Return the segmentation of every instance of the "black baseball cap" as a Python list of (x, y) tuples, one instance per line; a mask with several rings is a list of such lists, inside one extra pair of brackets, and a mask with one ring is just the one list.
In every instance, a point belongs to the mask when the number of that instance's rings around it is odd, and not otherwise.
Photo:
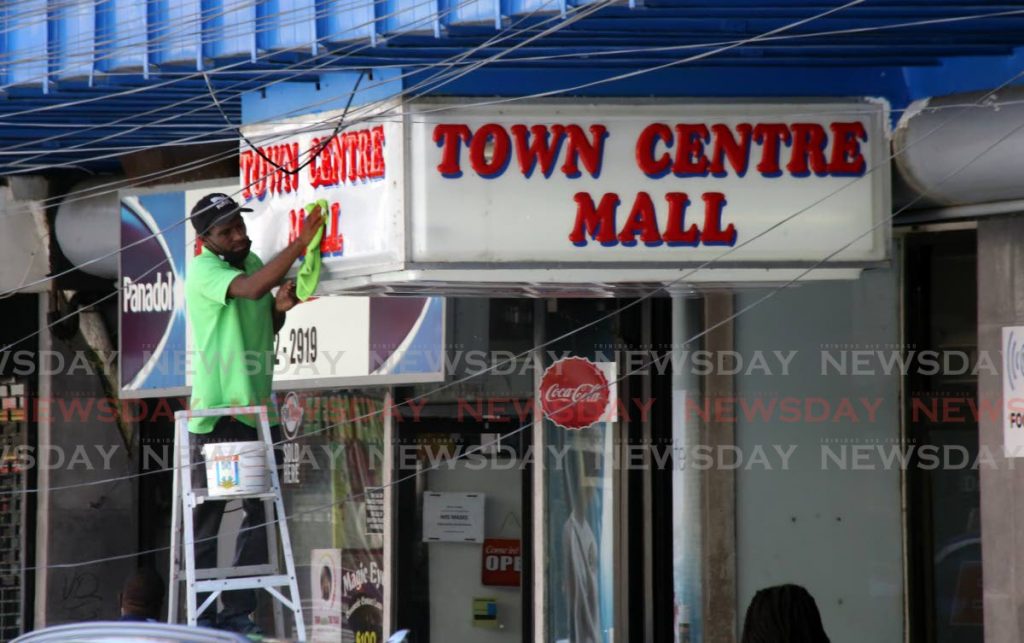
[(191, 220), (194, 228), (198, 234), (203, 235), (214, 226), (227, 222), (235, 215), (244, 212), (252, 212), (252, 208), (243, 208), (227, 195), (222, 193), (212, 193), (204, 196), (196, 203), (191, 212)]

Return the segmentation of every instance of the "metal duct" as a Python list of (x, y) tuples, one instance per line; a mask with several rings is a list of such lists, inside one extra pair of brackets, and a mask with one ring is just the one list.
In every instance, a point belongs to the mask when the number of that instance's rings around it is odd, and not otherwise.
[[(62, 251), (71, 263), (85, 272), (102, 278), (117, 279), (119, 270), (118, 251), (120, 246), (120, 210), (118, 192), (105, 187), (110, 182), (92, 179), (77, 184), (65, 197), (58, 209), (54, 224), (56, 239)], [(104, 258), (88, 263), (99, 257)]]
[(895, 167), (901, 178), (914, 190), (928, 199), (924, 205), (966, 205), (1024, 199), (1024, 100), (1024, 88), (1014, 88), (999, 93), (982, 101), (986, 93), (964, 94), (914, 102), (905, 113), (894, 135)]

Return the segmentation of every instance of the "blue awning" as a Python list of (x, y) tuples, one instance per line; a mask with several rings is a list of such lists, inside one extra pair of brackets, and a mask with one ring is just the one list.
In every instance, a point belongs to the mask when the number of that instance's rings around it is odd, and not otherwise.
[[(567, 94), (645, 96), (880, 96), (898, 108), (919, 97), (996, 87), (1024, 69), (1024, 4), (930, 0), (868, 0), (855, 6), (806, 0), (770, 3), (759, 0), (634, 0), (614, 3), (580, 0), (7, 0), (0, 9), (0, 173), (35, 172), (71, 164), (98, 170), (116, 166), (119, 155), (154, 146), (231, 140), (236, 137), (211, 99), (203, 72), (207, 73), (230, 123), (241, 123), (241, 96), (288, 82), (314, 86), (330, 75), (354, 69), (403, 69), (399, 90), (421, 85), (434, 93), (514, 96), (590, 85)], [(456, 69), (468, 71), (436, 88), (433, 75)]]

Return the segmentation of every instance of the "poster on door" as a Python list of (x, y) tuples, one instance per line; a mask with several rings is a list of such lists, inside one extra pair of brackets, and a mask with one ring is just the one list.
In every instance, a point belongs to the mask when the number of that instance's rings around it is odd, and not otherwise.
[(342, 566), (340, 549), (314, 549), (311, 553), (311, 571), (310, 576), (312, 604), (312, 627), (311, 640), (315, 643), (339, 643), (342, 639), (340, 578)]
[(342, 642), (347, 643), (383, 643), (383, 549), (352, 549), (342, 551), (342, 617), (343, 631)]
[(547, 558), (551, 563), (547, 571), (548, 605), (546, 615), (552, 641), (565, 640), (574, 642), (611, 643), (614, 622), (613, 603), (613, 556), (612, 475), (613, 431), (611, 423), (600, 423), (582, 431), (566, 431), (546, 421), (548, 443), (554, 452), (563, 453), (562, 466), (546, 466), (548, 519)]

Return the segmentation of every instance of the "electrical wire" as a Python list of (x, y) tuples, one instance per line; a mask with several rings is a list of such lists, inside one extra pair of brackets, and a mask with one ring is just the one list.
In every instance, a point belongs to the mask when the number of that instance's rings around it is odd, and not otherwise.
[[(128, 245), (123, 247), (116, 251), (108, 255), (108, 257), (119, 253), (126, 249), (143, 242), (147, 241), (155, 236), (160, 233), (155, 233), (148, 236), (138, 240)], [(13, 343), (9, 344), (0, 350), (0, 352), (6, 351), (15, 346), (26, 340), (39, 334), (44, 329), (40, 329), (36, 333), (26, 337), (20, 339)], [(93, 306), (111, 297), (119, 292), (119, 289), (115, 287), (114, 291), (90, 304), (89, 306)], [(192, 218), (190, 216), (172, 225), (177, 226)], [(164, 232), (168, 230), (174, 226), (170, 226), (162, 230), (159, 232)], [(261, 179), (257, 179), (257, 180), (244, 187), (249, 187)], [(353, 95), (358, 88), (357, 85), (350, 96)], [(56, 278), (56, 275), (52, 276), (46, 279), (51, 279)], [(64, 320), (63, 319), (57, 320), (54, 324)], [(152, 269), (146, 272), (143, 276), (149, 273)], [(85, 265), (85, 262), (79, 266), (79, 268), (83, 265)], [(22, 286), (18, 289), (23, 288), (28, 286)], [(89, 262), (97, 260), (97, 259), (93, 259)], [(52, 324), (46, 328), (50, 328), (53, 324)], [(102, 257), (98, 259), (107, 258), (107, 257)], [(165, 259), (161, 264), (166, 262)], [(16, 290), (11, 292), (18, 292)], [(266, 174), (265, 176), (260, 178), (265, 178)], [(78, 309), (80, 310), (84, 309), (84, 306), (82, 309)]]
[[(146, 182), (162, 178), (167, 178), (194, 169), (207, 166), (238, 154), (234, 151), (224, 153), (216, 153), (204, 158), (188, 162), (177, 167), (158, 170), (136, 177), (121, 180), (106, 184), (90, 187), (77, 191), (72, 195), (62, 195), (41, 200), (36, 203), (46, 206), (58, 203), (71, 203), (104, 195), (112, 194), (120, 189), (130, 186), (137, 182)], [(274, 119), (292, 114), (305, 109), (305, 104), (303, 108), (299, 108), (288, 113), (274, 117)], [(280, 137), (284, 138), (292, 134), (287, 133)], [(320, 122), (329, 123), (330, 119)], [(50, 275), (51, 279), (59, 275)], [(327, 100), (334, 101), (333, 96)], [(317, 104), (322, 102), (317, 100)]]
[[(87, 102), (95, 102), (100, 99), (107, 99), (159, 88), (192, 78), (199, 79), (203, 78), (204, 71), (198, 71), (185, 78), (167, 81), (82, 100), (81, 102), (71, 101), (59, 104), (64, 107), (73, 106)], [(7, 151), (45, 143), (51, 143), (71, 135), (79, 135), (83, 132), (107, 128), (107, 123), (91, 125), (75, 132), (52, 136), (37, 140), (24, 142), (0, 148), (0, 150)], [(202, 99), (202, 94), (197, 94), (188, 98), (154, 108), (140, 114), (133, 114), (117, 119), (117, 123), (141, 118), (175, 108)], [(367, 48), (371, 45), (357, 46), (353, 44), (346, 44), (339, 48), (312, 58), (289, 65), (289, 69), (297, 69), (296, 76), (310, 73), (311, 69), (304, 68), (312, 60), (326, 56), (334, 56), (350, 47), (357, 47), (355, 51)], [(262, 74), (239, 82), (228, 88), (250, 86), (244, 91), (259, 91), (275, 84), (288, 81), (288, 77), (282, 78), (260, 87), (251, 87), (252, 82), (266, 76)], [(360, 26), (368, 26), (408, 11), (414, 11), (420, 7), (434, 2), (434, 0), (421, 0), (423, 1), (390, 14), (376, 18)], [(58, 151), (49, 150), (28, 159), (22, 159), (22, 163), (56, 153), (65, 153), (70, 150), (79, 149), (81, 145), (64, 148)], [(193, 114), (212, 107), (204, 104), (200, 108), (180, 114), (173, 114), (167, 119), (161, 119), (160, 123)], [(462, 4), (454, 4), (447, 12), (453, 11), (477, 0), (462, 0)], [(420, 21), (415, 21), (396, 36), (408, 31), (415, 31)], [(148, 126), (148, 121), (133, 125), (129, 133)], [(290, 50), (276, 50), (260, 57), (271, 57)], [(7, 118), (30, 112), (30, 110), (6, 115)], [(91, 141), (94, 143), (107, 140), (112, 136), (107, 136)], [(426, 18), (431, 20), (437, 17), (432, 14)], [(232, 65), (238, 66), (244, 63), (239, 62)], [(382, 2), (385, 0), (374, 0), (374, 2)]]
[[(954, 115), (914, 141), (900, 152), (889, 155), (883, 162), (866, 169), (864, 175), (853, 178), (840, 187), (774, 224), (763, 231), (690, 269), (676, 279), (649, 292), (608, 313), (572, 330), (486, 368), (437, 387), (427, 392), (406, 400), (395, 407), (408, 405), (507, 365), (593, 326), (616, 316), (660, 292), (667, 291), (690, 276), (717, 263), (727, 256), (739, 250), (810, 210), (880, 169), (887, 168), (890, 161), (909, 147), (926, 139), (953, 121), (957, 116)], [(47, 492), (67, 488), (77, 488), (96, 485), (159, 473), (168, 469), (162, 469), (131, 475), (52, 488)], [(367, 416), (359, 417), (303, 434), (302, 439), (327, 431), (343, 424), (361, 421), (379, 413), (375, 413)], [(1024, 76), (1022, 70), (978, 100), (982, 101)], [(920, 196), (883, 220), (888, 221), (921, 200), (924, 196)], [(277, 446), (291, 440), (284, 440), (273, 444)], [(25, 490), (18, 493), (36, 492), (39, 490)], [(0, 492), (0, 497), (12, 494)]]
[[(56, 275), (51, 277), (49, 278), (55, 278), (60, 275)], [(102, 258), (98, 258), (98, 260), (100, 259), (107, 258), (105, 257), (100, 257)]]
[[(1024, 9), (1011, 9), (980, 14), (927, 19), (866, 27), (856, 27), (807, 33), (782, 35), (762, 38), (760, 42), (774, 42), (810, 39), (829, 36), (861, 34), (923, 26), (931, 26), (983, 19), (1024, 15)], [(539, 57), (526, 57), (514, 59), (510, 62), (526, 62), (545, 61), (579, 57), (588, 58), (636, 54), (638, 53), (667, 52), (685, 50), (708, 46), (720, 46), (729, 44), (734, 41), (721, 41), (697, 45), (685, 44), (656, 46), (641, 48), (626, 48), (585, 53), (575, 52)]]
[[(863, 232), (833, 251), (786, 282), (771, 289), (763, 296), (717, 321), (684, 341), (682, 347), (690, 345), (699, 339), (746, 314), (783, 291), (796, 284), (802, 279), (880, 227), (889, 223), (896, 216), (912, 206), (913, 202), (882, 218)], [(343, 499), (290, 513), (239, 529), (239, 532), (263, 528), (304, 515), (321, 511), (354, 502), (370, 493), (375, 493), (416, 478), (443, 465), (447, 462), (442, 458), (435, 463), (384, 484), (366, 487), (363, 492), (349, 494)], [(5, 572), (12, 573), (42, 569), (71, 568), (100, 564), (145, 555), (170, 551), (170, 546), (83, 561), (19, 568)], [(536, 419), (485, 443), (471, 448), (447, 460), (448, 463), (460, 460), (484, 451), (534, 426)], [(1023, 128), (1023, 122), (979, 152), (966, 163), (948, 174), (938, 182), (942, 184), (965, 170)], [(634, 375), (642, 373), (657, 363), (656, 358), (629, 371), (600, 387), (607, 390)], [(549, 413), (555, 414), (576, 406), (581, 400), (574, 400)], [(193, 544), (217, 540), (219, 535), (201, 538), (191, 538), (188, 543)], [(920, 201), (924, 196), (918, 196), (914, 201)]]
[[(99, 96), (60, 102), (8, 113), (3, 116), (9, 118), (32, 113), (45, 112), (93, 103), (117, 97), (132, 95), (172, 85), (183, 80), (193, 79), (198, 80), (202, 72), (198, 71), (184, 77), (142, 86), (129, 88), (112, 94), (106, 93)], [(371, 25), (434, 2), (434, 0), (423, 1), (383, 16), (377, 17), (361, 26)], [(292, 52), (300, 52), (306, 50), (310, 43), (306, 43), (302, 45), (278, 49), (257, 57), (257, 61), (266, 58), (278, 56)], [(216, 68), (221, 71), (244, 67), (252, 63), (252, 60), (241, 60)], [(386, 41), (395, 36), (379, 36), (378, 42)], [(371, 0), (375, 2), (383, 2), (387, 0)], [(478, 0), (468, 0), (473, 3)]]
[[(104, 127), (105, 126), (92, 126), (98, 128)], [(124, 149), (124, 152), (128, 152), (130, 148), (128, 149)], [(106, 157), (116, 156), (114, 155), (106, 155)], [(139, 125), (132, 129), (138, 129)], [(141, 147), (136, 147), (139, 148), (146, 148), (143, 146), (139, 146)], [(82, 145), (76, 145), (76, 147), (80, 147)], [(67, 164), (62, 164), (65, 165), (70, 165), (71, 163)], [(192, 138), (196, 138), (195, 136), (193, 137), (189, 137)], [(106, 125), (110, 125), (108, 124), (103, 124)], [(224, 131), (222, 130), (217, 130), (220, 131)], [(27, 143), (22, 143), (25, 144), (29, 144)], [(53, 138), (55, 137), (51, 137), (51, 139)], [(105, 138), (109, 138), (111, 137), (107, 137)], [(443, 62), (444, 61), (440, 62), (443, 63)], [(23, 162), (25, 161), (24, 159)], [(53, 166), (48, 166), (51, 167)]]
[[(214, 7), (152, 23), (145, 16), (141, 16), (144, 29), (150, 33), (166, 32), (140, 43), (138, 32), (125, 25), (126, 35), (105, 40), (96, 40), (94, 33), (87, 33), (75, 40), (56, 43), (57, 51), (81, 51), (63, 57), (75, 61), (62, 68), (48, 69), (44, 73), (11, 83), (0, 85), (0, 89), (23, 85), (33, 80), (45, 83), (51, 76), (91, 65), (94, 72), (98, 63), (125, 55), (124, 51), (117, 47), (121, 42), (124, 50), (148, 48), (170, 41), (169, 49), (179, 42), (190, 43), (181, 48), (192, 48), (197, 36), (205, 31), (203, 24), (248, 9), (254, 14), (252, 20), (245, 20), (217, 28), (224, 37), (253, 37), (280, 29), (314, 22), (338, 12), (369, 5), (371, 10), (386, 0), (326, 0), (322, 9), (311, 10), (308, 6), (282, 10), (263, 16), (256, 15), (257, 5), (247, 0), (243, 0), (235, 5), (229, 5), (221, 11)], [(25, 65), (34, 63), (39, 67), (49, 68), (48, 63), (58, 56), (47, 53), (16, 58), (11, 55), (23, 51), (36, 52), (39, 48), (35, 44), (0, 55), (0, 65)], [(292, 21), (274, 20), (292, 14), (306, 14)], [(358, 25), (349, 30), (327, 34), (324, 39), (358, 29)], [(50, 17), (33, 24), (50, 26)], [(105, 55), (95, 56), (96, 50), (113, 50)], [(310, 49), (310, 43), (302, 43), (301, 49)], [(330, 6), (341, 2), (346, 2), (338, 7)], [(258, 27), (258, 23), (266, 23), (267, 27)]]
[(366, 73), (361, 71), (349, 96), (342, 114), (338, 120), (337, 124), (331, 134), (311, 149), (307, 160), (293, 169), (280, 165), (268, 156), (236, 127), (231, 123), (229, 117), (223, 109), (208, 78), (204, 75), (209, 95), (221, 114), (226, 124), (233, 129), (242, 140), (267, 163), (276, 170), (291, 175), (296, 175), (308, 166), (337, 136), (344, 128), (345, 120), (354, 98)]
[[(850, 1), (838, 8), (833, 8), (819, 14), (820, 17), (830, 15), (844, 8), (855, 6), (864, 2), (864, 0), (850, 0)], [(82, 266), (97, 262), (114, 255), (122, 250), (116, 250), (99, 257), (98, 257), (83, 263), (76, 268), (81, 268)], [(705, 58), (712, 53), (703, 53), (698, 55), (677, 63), (675, 64), (684, 64), (692, 59), (693, 60)], [(793, 26), (798, 26), (806, 23), (812, 18), (808, 18), (797, 22)], [(730, 45), (723, 48), (724, 51), (733, 48), (739, 45)], [(779, 33), (782, 28), (780, 27), (767, 33)], [(552, 92), (543, 92), (533, 96), (542, 95), (547, 95)], [(148, 238), (144, 237), (136, 242), (137, 243), (143, 242)], [(49, 279), (54, 279), (60, 274), (46, 278)], [(37, 285), (37, 283), (41, 283), (41, 280), (28, 285)], [(494, 101), (485, 101), (484, 104), (490, 104)], [(355, 123), (360, 122), (357, 117)], [(164, 231), (162, 230), (154, 234), (154, 235)], [(427, 110), (428, 112), (433, 111), (437, 111), (435, 110)], [(630, 74), (634, 74), (636, 72), (630, 72)], [(68, 272), (75, 269), (71, 269)], [(0, 293), (1, 295), (5, 293)]]
[[(1022, 14), (1022, 9), (923, 20), (901, 23), (800, 34), (779, 35), (761, 38), (762, 42), (773, 42), (792, 39), (805, 39), (826, 36), (870, 32), (966, 21)], [(573, 57), (583, 57), (587, 58), (652, 51), (674, 51), (721, 46), (746, 42), (746, 39), (715, 42), (614, 50), (610, 51), (576, 52), (538, 56), (513, 58), (506, 61), (510, 63), (547, 61)], [(131, 89), (94, 98), (106, 99), (120, 97)], [(227, 67), (208, 70), (207, 73), (232, 73)], [(187, 78), (198, 78), (201, 72), (188, 72)], [(8, 117), (25, 113), (30, 113), (36, 110), (28, 110), (6, 115)], [(280, 73), (281, 69), (262, 72), (263, 74)], [(73, 101), (63, 106), (73, 105)], [(435, 64), (446, 64), (442, 61)]]
[[(14, 164), (19, 164), (24, 163), (33, 159), (42, 157), (52, 153), (65, 153), (70, 150), (81, 147), (83, 144), (62, 149), (60, 152), (52, 152), (48, 151), (26, 159), (22, 159)], [(46, 165), (47, 169), (51, 169), (57, 167), (67, 166), (80, 161), (58, 164), (52, 164)], [(105, 155), (96, 158), (108, 158), (130, 151), (122, 149), (115, 153)], [(24, 173), (26, 171), (34, 171), (34, 166), (21, 171), (15, 172), (8, 172), (8, 174)], [(135, 130), (148, 126), (147, 122), (133, 127), (131, 131)], [(97, 139), (97, 141), (106, 140), (116, 136), (119, 134), (115, 134)], [(511, 37), (511, 35), (500, 32), (496, 37)], [(462, 5), (456, 5), (449, 8), (448, 11), (453, 11), (458, 9)], [(161, 122), (165, 120), (170, 120), (175, 118), (179, 115), (173, 115), (157, 122)], [(196, 135), (191, 137), (187, 137), (191, 140), (205, 137), (202, 135)], [(282, 82), (287, 79), (280, 79), (267, 84), (268, 86), (278, 82)], [(104, 125), (97, 125), (85, 129), (93, 129), (102, 128)], [(50, 142), (51, 141), (61, 137), (61, 135), (49, 137)], [(326, 102), (334, 101), (334, 97), (329, 97), (323, 101)], [(467, 0), (462, 4), (469, 4), (477, 0)], [(138, 117), (138, 115), (134, 115), (120, 120), (124, 120)], [(424, 19), (435, 19), (437, 15), (428, 16)], [(520, 18), (520, 20), (524, 20), (533, 15), (532, 14)], [(150, 112), (161, 111), (163, 108), (158, 108), (154, 110), (150, 110)], [(150, 146), (143, 146), (134, 149), (146, 149)], [(390, 79), (389, 81), (383, 81), (381, 84), (394, 81), (394, 79)], [(205, 106), (193, 111), (200, 111), (205, 108)], [(541, 4), (535, 12), (539, 11), (543, 6)], [(197, 98), (195, 97), (183, 102), (188, 102)], [(410, 25), (409, 28), (413, 29), (414, 25)], [(488, 43), (483, 43), (485, 44), (480, 46), (484, 46)], [(304, 72), (308, 73), (308, 69)], [(25, 145), (24, 143), (19, 145)], [(548, 0), (544, 3), (546, 4)]]
[[(940, 19), (935, 19), (939, 22), (948, 22), (956, 20), (960, 20), (976, 18), (986, 18), (995, 14), (977, 14), (973, 16), (965, 16)], [(905, 23), (894, 25), (884, 25), (883, 27), (887, 29), (898, 28), (907, 25), (922, 25), (933, 21), (915, 21), (911, 23)], [(836, 30), (831, 32), (820, 32), (812, 34), (798, 34), (794, 36), (775, 36), (770, 39), (775, 39), (793, 37), (813, 37), (822, 33), (836, 33)], [(145, 148), (151, 146), (137, 146), (139, 147), (121, 148), (119, 151), (123, 153)], [(37, 169), (42, 169), (38, 166), (32, 166), (25, 171), (33, 171)], [(857, 31), (868, 31), (876, 28), (867, 27), (869, 28), (858, 28)], [(82, 161), (64, 163), (63, 166), (70, 166)], [(93, 126), (97, 128), (104, 128), (109, 126), (109, 123), (103, 125)], [(137, 130), (141, 126), (134, 126), (131, 131)], [(194, 136), (189, 139), (202, 138), (198, 136)], [(730, 41), (731, 45), (738, 41)], [(705, 45), (694, 45), (697, 47), (702, 47)], [(561, 55), (553, 55), (553, 59)], [(690, 47), (692, 46), (684, 45), (680, 47)], [(449, 63), (441, 62), (437, 64), (447, 64)], [(20, 162), (26, 162), (25, 158)], [(115, 156), (112, 154), (105, 157)], [(51, 151), (50, 153), (61, 153)], [(66, 133), (64, 136), (71, 135)], [(1006, 12), (998, 12), (1002, 14)], [(768, 37), (763, 40), (768, 40)]]
[[(825, 263), (830, 259), (849, 247), (865, 236), (871, 233), (880, 226), (892, 220), (892, 218), (896, 216), (910, 207), (917, 201), (924, 197), (919, 197), (899, 210), (883, 218), (866, 231), (854, 239), (838, 249), (817, 263), (808, 268), (802, 273), (785, 284), (774, 289), (769, 294), (750, 305), (733, 314), (730, 318), (725, 319), (720, 323), (725, 323), (753, 309), (759, 303), (766, 300), (775, 293), (780, 292), (780, 291), (797, 282), (804, 276), (811, 273), (815, 269)], [(1003, 142), (1019, 130), (1024, 127), (1024, 123), (1014, 129), (1009, 133), (1005, 135), (997, 141), (983, 150), (970, 160), (963, 166), (959, 168), (939, 182), (941, 183), (958, 174), (971, 165), (977, 160)], [(98, 562), (102, 562), (119, 559), (123, 557), (111, 557), (94, 561), (90, 561), (75, 563), (64, 565), (52, 565), (46, 567), (75, 566), (79, 566), (89, 564), (95, 564)], [(615, 381), (620, 381), (633, 373), (648, 367), (651, 364), (647, 364), (639, 369), (632, 371)], [(1003, 84), (1005, 85), (1018, 79), (1024, 72), (1015, 75), (1011, 80)], [(147, 552), (135, 552), (133, 553), (126, 556), (137, 556)], [(530, 426), (529, 424), (520, 427), (519, 431), (524, 430)], [(714, 325), (712, 328), (706, 329), (702, 332), (705, 334), (714, 329)], [(407, 478), (406, 478), (395, 481), (389, 484), (397, 484)], [(359, 497), (360, 493), (349, 497), (348, 501), (355, 497)], [(570, 332), (569, 335), (579, 332), (582, 328)], [(624, 307), (611, 314), (616, 314), (625, 308)], [(328, 506), (333, 506), (340, 503), (330, 503)], [(687, 344), (695, 340), (692, 338), (686, 342)], [(153, 551), (164, 551), (167, 549), (165, 548)], [(418, 475), (423, 472), (418, 472), (412, 476)], [(293, 514), (288, 517), (292, 517), (298, 514)], [(490, 446), (491, 443), (483, 446)], [(938, 126), (933, 132), (938, 130)], [(940, 127), (946, 124), (944, 122)], [(277, 521), (271, 521), (267, 524)], [(718, 260), (716, 258), (711, 261)], [(599, 322), (591, 322), (595, 324)], [(536, 346), (533, 350), (537, 350)], [(852, 184), (854, 180), (849, 183)], [(650, 296), (649, 294), (644, 297)], [(478, 374), (474, 374), (476, 377)]]

